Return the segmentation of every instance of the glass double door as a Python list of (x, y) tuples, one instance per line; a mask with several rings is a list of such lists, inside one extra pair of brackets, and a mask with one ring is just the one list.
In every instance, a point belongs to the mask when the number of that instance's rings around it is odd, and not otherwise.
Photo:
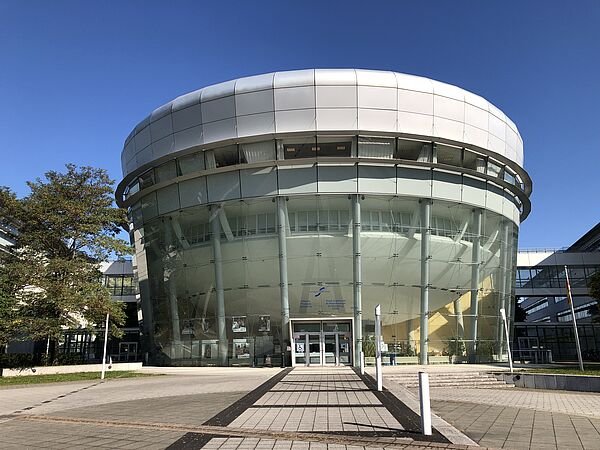
[(294, 366), (340, 366), (352, 364), (352, 336), (348, 325), (348, 331), (314, 331), (294, 332), (293, 336)]

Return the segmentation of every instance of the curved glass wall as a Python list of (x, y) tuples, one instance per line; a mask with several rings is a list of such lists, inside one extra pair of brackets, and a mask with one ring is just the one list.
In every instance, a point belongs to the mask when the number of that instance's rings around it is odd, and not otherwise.
[[(197, 206), (169, 212), (160, 212), (147, 205), (134, 220), (138, 267), (148, 358), (153, 364), (198, 365), (263, 365), (270, 356), (272, 364), (279, 364), (279, 357), (290, 345), (286, 322), (282, 318), (280, 275), (280, 245), (278, 239), (278, 202), (274, 197), (225, 201), (219, 205)], [(375, 305), (382, 304), (383, 336), (389, 352), (415, 363), (421, 342), (422, 259), (421, 242), (427, 234), (430, 243), (429, 270), (428, 354), (430, 359), (481, 361), (497, 360), (503, 352), (503, 338), (500, 308), (505, 307), (509, 316), (514, 277), (513, 267), (516, 256), (517, 225), (501, 214), (453, 202), (432, 200), (429, 235), (421, 226), (423, 203), (419, 198), (368, 195), (360, 197), (361, 216), (360, 231), (362, 270), (362, 322), (363, 348), (368, 357), (373, 347)], [(354, 317), (354, 302), (352, 197), (346, 194), (283, 197), (281, 215), (286, 254), (290, 315), (292, 319)]]

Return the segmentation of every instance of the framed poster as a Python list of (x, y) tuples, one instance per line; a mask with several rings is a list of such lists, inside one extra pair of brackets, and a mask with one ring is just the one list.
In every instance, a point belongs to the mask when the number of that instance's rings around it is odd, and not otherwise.
[(218, 340), (203, 340), (201, 345), (202, 351), (202, 359), (217, 359), (218, 353)]
[(270, 330), (270, 315), (261, 315), (263, 316), (259, 316), (259, 322), (258, 331), (261, 332), (269, 332)]
[(250, 347), (248, 341), (245, 339), (233, 339), (234, 354), (236, 359), (250, 359)]
[(240, 316), (236, 317), (232, 317), (232, 332), (237, 333), (242, 333), (246, 332), (246, 316)]

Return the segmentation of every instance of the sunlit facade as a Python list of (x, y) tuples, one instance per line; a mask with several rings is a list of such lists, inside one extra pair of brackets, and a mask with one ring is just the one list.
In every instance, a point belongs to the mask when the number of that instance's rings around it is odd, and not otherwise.
[(222, 83), (187, 94), (155, 110), (127, 138), (122, 155), (124, 178), (117, 190), (117, 202), (129, 209), (140, 290), (145, 348), (150, 363), (172, 365), (254, 365), (275, 364), (302, 365), (356, 365), (361, 349), (369, 360), (374, 351), (374, 308), (381, 303), (385, 352), (407, 362), (448, 361), (485, 361), (501, 359), (505, 346), (499, 309), (510, 311), (519, 224), (530, 212), (531, 181), (524, 169), (522, 140), (514, 124), (503, 113), (482, 98), (454, 86), (419, 77), (391, 72), (347, 69), (318, 69), (265, 74)]

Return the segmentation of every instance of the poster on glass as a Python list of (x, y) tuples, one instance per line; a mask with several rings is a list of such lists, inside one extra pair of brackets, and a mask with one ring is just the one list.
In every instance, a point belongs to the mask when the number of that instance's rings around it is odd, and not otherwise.
[(259, 324), (258, 331), (261, 332), (269, 332), (270, 330), (270, 315), (263, 315), (259, 316)]
[(250, 359), (250, 345), (246, 339), (235, 339), (233, 340), (235, 359)]
[(246, 317), (244, 316), (240, 316), (236, 317), (232, 317), (232, 332), (237, 333), (245, 333), (247, 328), (246, 327)]
[(218, 347), (218, 340), (202, 340), (202, 359), (217, 359)]

